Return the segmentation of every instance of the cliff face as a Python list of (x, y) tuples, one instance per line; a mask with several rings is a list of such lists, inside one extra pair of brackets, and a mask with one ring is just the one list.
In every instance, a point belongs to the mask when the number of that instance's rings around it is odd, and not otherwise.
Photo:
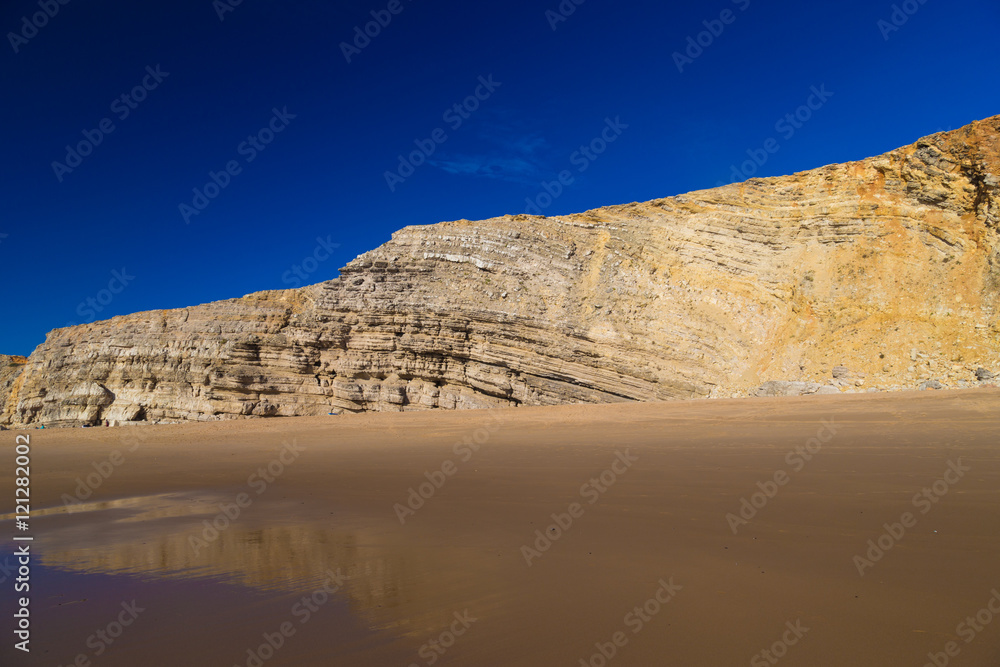
[(1000, 323), (996, 310), (1000, 285), (1000, 121), (1000, 115), (870, 159), (652, 201), (554, 217), (516, 216), (403, 228), (386, 244), (355, 259), (332, 281), (295, 290), (274, 291), (178, 310), (140, 313), (51, 332), (17, 373), (0, 369), (0, 408), (6, 424), (72, 424), (102, 420), (199, 420), (246, 416), (311, 415), (335, 411), (394, 410), (666, 399), (743, 395), (768, 379), (827, 383), (835, 366), (845, 366), (852, 385), (869, 387), (912, 386), (930, 377), (948, 384), (974, 380), (975, 368), (1000, 366)]
[(26, 358), (20, 356), (0, 355), (0, 425), (10, 422), (10, 417), (16, 407), (10, 399), (16, 392), (19, 387)]

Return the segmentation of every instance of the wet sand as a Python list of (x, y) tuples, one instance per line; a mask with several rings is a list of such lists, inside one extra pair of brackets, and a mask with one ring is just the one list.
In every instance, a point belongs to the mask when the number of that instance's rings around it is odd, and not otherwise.
[[(1000, 615), (988, 608), (1000, 582), (1000, 389), (955, 391), (365, 415), (164, 426), (30, 430), (32, 456), (31, 654), (12, 649), (13, 576), (4, 572), (2, 665), (333, 665), (772, 665), (925, 665), (931, 653), (953, 665), (1000, 665)], [(13, 564), (13, 445), (17, 432), (4, 432), (3, 478), (1, 565)]]

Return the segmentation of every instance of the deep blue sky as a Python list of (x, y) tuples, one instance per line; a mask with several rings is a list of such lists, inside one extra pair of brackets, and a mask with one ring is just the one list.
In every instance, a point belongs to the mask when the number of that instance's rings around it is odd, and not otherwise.
[[(51, 328), (143, 310), (178, 307), (289, 286), (298, 279), (288, 272), (318, 248), (317, 236), (339, 246), (309, 274), (307, 283), (320, 282), (403, 226), (518, 213), (565, 169), (573, 179), (543, 212), (559, 214), (713, 187), (771, 137), (779, 147), (754, 175), (778, 175), (878, 154), (932, 133), (1000, 113), (999, 9), (994, 1), (909, 0), (910, 17), (885, 39), (879, 20), (891, 21), (894, 3), (850, 0), (823, 3), (751, 0), (673, 3), (587, 0), (553, 30), (545, 11), (558, 11), (559, 0), (490, 2), (399, 0), (402, 10), (348, 63), (340, 47), (389, 0), (244, 0), (221, 20), (211, 0), (152, 3), (71, 0), (14, 51), (9, 34), (22, 32), (22, 18), (40, 12), (38, 0), (9, 0), (0, 10), (0, 71), (3, 166), (0, 178), (0, 278), (6, 302), (0, 353), (29, 354)], [(427, 162), (391, 192), (383, 175), (440, 127), (447, 136)], [(187, 225), (178, 208), (232, 159), (242, 171)], [(59, 182), (52, 165), (107, 117), (116, 128)], [(269, 124), (274, 107), (296, 116), (250, 163), (239, 144)], [(442, 113), (477, 90), (479, 76), (501, 84), (454, 130)], [(792, 135), (775, 123), (810, 100), (812, 85), (833, 93)], [(169, 74), (122, 120), (124, 104), (111, 102), (132, 90), (156, 65)], [(593, 162), (574, 152), (600, 136), (608, 117), (629, 126)], [(706, 29), (704, 20), (721, 33), (680, 72), (673, 56)], [(114, 272), (125, 269), (129, 283), (106, 292)], [(727, 8), (729, 24), (711, 24)]]

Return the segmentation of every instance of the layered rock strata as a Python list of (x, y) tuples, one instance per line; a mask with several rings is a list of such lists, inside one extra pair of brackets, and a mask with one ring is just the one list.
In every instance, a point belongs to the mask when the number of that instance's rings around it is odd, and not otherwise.
[(327, 414), (341, 411), (443, 409), (747, 395), (769, 379), (828, 385), (837, 366), (837, 384), (870, 388), (917, 385), (924, 380), (975, 383), (977, 368), (1000, 369), (1000, 238), (1000, 115), (869, 159), (655, 200), (554, 217), (516, 216), (405, 227), (387, 243), (353, 260), (334, 280), (295, 290), (271, 291), (178, 310), (145, 312), (51, 332), (25, 363), (0, 367), (2, 423), (19, 425), (209, 419)]

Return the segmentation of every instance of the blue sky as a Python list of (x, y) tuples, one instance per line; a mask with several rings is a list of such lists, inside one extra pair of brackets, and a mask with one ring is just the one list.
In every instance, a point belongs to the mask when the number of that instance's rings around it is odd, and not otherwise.
[(143, 310), (178, 307), (330, 279), (352, 258), (388, 240), (401, 226), (526, 212), (560, 214), (677, 194), (746, 176), (778, 175), (878, 154), (932, 133), (1000, 113), (999, 7), (993, 2), (924, 0), (822, 3), (733, 0), (694, 3), (567, 1), (473, 3), (448, 0), (243, 1), (235, 7), (210, 0), (159, 3), (11, 0), (0, 9), (3, 159), (0, 183), (0, 272), (8, 314), (0, 334), (0, 353), (29, 354), (52, 328)]

